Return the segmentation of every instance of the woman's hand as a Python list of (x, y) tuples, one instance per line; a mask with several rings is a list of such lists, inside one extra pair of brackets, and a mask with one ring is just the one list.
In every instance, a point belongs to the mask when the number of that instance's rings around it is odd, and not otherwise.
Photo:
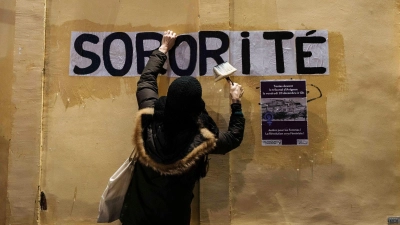
[(239, 103), (241, 102), (241, 98), (244, 92), (244, 90), (240, 84), (236, 83), (231, 83), (229, 80), (228, 82), (230, 85), (230, 96), (233, 104), (234, 103)]
[(163, 52), (165, 54), (174, 46), (175, 42), (175, 41), (177, 37), (176, 33), (170, 30), (166, 31), (165, 31), (161, 42), (161, 46), (159, 47), (159, 51)]

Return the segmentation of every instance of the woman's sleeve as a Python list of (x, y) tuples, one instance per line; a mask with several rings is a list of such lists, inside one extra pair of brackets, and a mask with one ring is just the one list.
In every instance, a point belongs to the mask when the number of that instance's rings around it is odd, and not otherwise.
[(150, 107), (154, 107), (154, 103), (158, 98), (158, 94), (157, 77), (159, 73), (164, 74), (166, 71), (163, 66), (167, 58), (165, 54), (158, 50), (155, 50), (151, 55), (148, 62), (145, 67), (137, 84), (137, 90), (136, 94), (138, 106), (139, 109)]
[(230, 105), (232, 110), (229, 123), (228, 131), (223, 132), (219, 132), (218, 139), (216, 144), (216, 148), (210, 153), (215, 154), (225, 154), (238, 147), (241, 143), (243, 139), (245, 124), (245, 119), (243, 115), (240, 103), (234, 103)]

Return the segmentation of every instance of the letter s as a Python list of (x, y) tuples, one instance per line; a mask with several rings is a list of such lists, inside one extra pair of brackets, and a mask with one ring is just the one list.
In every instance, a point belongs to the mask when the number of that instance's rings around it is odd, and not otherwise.
[(98, 69), (100, 65), (101, 61), (100, 57), (95, 53), (90, 51), (84, 50), (83, 47), (83, 43), (86, 41), (96, 44), (99, 42), (99, 38), (95, 35), (85, 33), (78, 36), (74, 43), (74, 47), (76, 52), (81, 56), (92, 60), (92, 64), (85, 68), (81, 68), (75, 65), (73, 72), (78, 75), (84, 75), (92, 73)]

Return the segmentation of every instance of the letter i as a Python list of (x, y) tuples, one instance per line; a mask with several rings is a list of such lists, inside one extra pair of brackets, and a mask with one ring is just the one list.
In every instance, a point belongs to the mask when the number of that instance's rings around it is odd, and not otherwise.
[(249, 35), (249, 32), (243, 31), (245, 32), (241, 32), (241, 37), (243, 37), (242, 42), (242, 47), (241, 51), (242, 55), (242, 74), (250, 74), (250, 40), (248, 39)]

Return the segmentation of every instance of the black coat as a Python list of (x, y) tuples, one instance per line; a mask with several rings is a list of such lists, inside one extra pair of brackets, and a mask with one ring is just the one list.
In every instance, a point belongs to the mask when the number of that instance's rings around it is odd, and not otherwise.
[(199, 117), (199, 127), (190, 144), (182, 151), (174, 155), (172, 161), (169, 155), (163, 155), (162, 146), (163, 134), (154, 118), (154, 106), (158, 98), (157, 75), (165, 72), (163, 66), (168, 56), (156, 49), (152, 54), (138, 82), (137, 97), (139, 111), (136, 117), (136, 122), (134, 132), (133, 143), (136, 148), (137, 160), (130, 185), (125, 198), (120, 220), (125, 225), (153, 225), (158, 224), (189, 225), (191, 212), (190, 206), (193, 196), (193, 189), (196, 182), (203, 175), (207, 165), (206, 156), (211, 153), (224, 154), (239, 146), (243, 138), (245, 121), (241, 109), (241, 105), (236, 103), (231, 105), (232, 111), (227, 132), (219, 132), (214, 122), (208, 115), (206, 111), (202, 112)]

